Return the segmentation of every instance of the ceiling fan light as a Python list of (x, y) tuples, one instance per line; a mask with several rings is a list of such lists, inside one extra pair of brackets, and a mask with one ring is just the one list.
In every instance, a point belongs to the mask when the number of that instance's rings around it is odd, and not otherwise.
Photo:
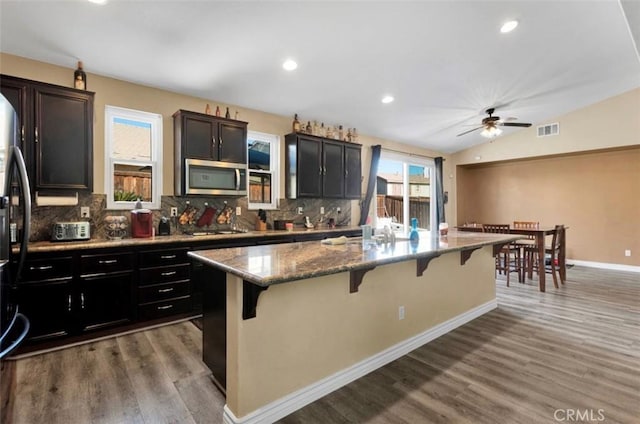
[(482, 136), (488, 138), (492, 138), (497, 136), (501, 134), (502, 132), (503, 131), (495, 126), (491, 125), (484, 128), (481, 133)]

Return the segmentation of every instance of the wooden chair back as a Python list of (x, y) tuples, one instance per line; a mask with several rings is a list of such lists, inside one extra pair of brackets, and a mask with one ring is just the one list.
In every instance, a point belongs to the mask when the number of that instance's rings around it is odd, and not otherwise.
[(492, 233), (509, 233), (510, 228), (509, 224), (482, 224), (483, 232)]
[[(514, 221), (513, 224), (514, 229), (539, 229), (539, 222), (533, 221)], [(526, 236), (528, 240), (535, 240), (535, 235), (530, 234)]]

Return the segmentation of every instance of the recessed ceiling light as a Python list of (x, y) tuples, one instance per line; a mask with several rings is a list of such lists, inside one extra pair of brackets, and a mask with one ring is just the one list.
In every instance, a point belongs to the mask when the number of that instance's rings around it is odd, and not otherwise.
[(500, 30), (502, 34), (503, 33), (508, 33), (514, 30), (518, 25), (518, 21), (517, 20), (514, 20), (504, 23)]
[(107, 0), (88, 0), (89, 2), (101, 5), (103, 5), (107, 3)]
[(283, 68), (284, 69), (288, 71), (292, 71), (296, 69), (298, 66), (296, 62), (293, 60), (289, 59), (285, 61), (282, 66)]
[(382, 103), (386, 104), (390, 103), (394, 101), (394, 97), (390, 95), (385, 95), (381, 100)]

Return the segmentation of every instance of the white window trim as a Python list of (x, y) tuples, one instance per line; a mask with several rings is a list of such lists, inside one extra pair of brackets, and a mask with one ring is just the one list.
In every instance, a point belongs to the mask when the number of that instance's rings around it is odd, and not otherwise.
[[(249, 191), (247, 194), (248, 210), (255, 210), (259, 209), (270, 210), (274, 210), (278, 209), (278, 203), (280, 192), (280, 138), (278, 135), (265, 133), (254, 131), (248, 131), (247, 136), (247, 140), (256, 140), (270, 143), (270, 171), (264, 171), (247, 169), (247, 192), (250, 188), (250, 172), (267, 173), (271, 175), (271, 187), (272, 199), (271, 203), (260, 203), (250, 202), (249, 197)], [(248, 141), (247, 143), (247, 164), (248, 162)]]
[[(161, 209), (162, 175), (161, 167), (162, 161), (163, 134), (162, 131), (162, 115), (153, 113), (106, 105), (105, 108), (105, 191), (107, 198), (107, 209), (123, 210), (134, 209), (136, 201), (113, 201), (113, 195), (114, 191), (113, 178), (115, 163), (130, 165), (140, 164), (144, 163), (152, 166), (152, 202), (142, 202), (142, 207), (149, 209)], [(111, 121), (116, 117), (147, 123), (151, 125), (151, 161), (145, 161), (114, 159), (111, 155), (113, 150), (112, 139), (112, 128)]]

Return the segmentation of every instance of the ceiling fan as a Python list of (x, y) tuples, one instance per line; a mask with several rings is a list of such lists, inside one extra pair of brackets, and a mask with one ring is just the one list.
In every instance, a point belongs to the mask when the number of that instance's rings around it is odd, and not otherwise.
[(482, 120), (482, 125), (478, 127), (472, 129), (461, 133), (456, 136), (461, 136), (477, 130), (482, 129), (481, 135), (488, 138), (496, 137), (502, 133), (502, 131), (499, 127), (500, 126), (525, 127), (529, 127), (533, 124), (529, 123), (511, 122), (506, 122), (498, 116), (492, 116), (495, 110), (494, 108), (490, 108), (485, 111), (489, 116)]

